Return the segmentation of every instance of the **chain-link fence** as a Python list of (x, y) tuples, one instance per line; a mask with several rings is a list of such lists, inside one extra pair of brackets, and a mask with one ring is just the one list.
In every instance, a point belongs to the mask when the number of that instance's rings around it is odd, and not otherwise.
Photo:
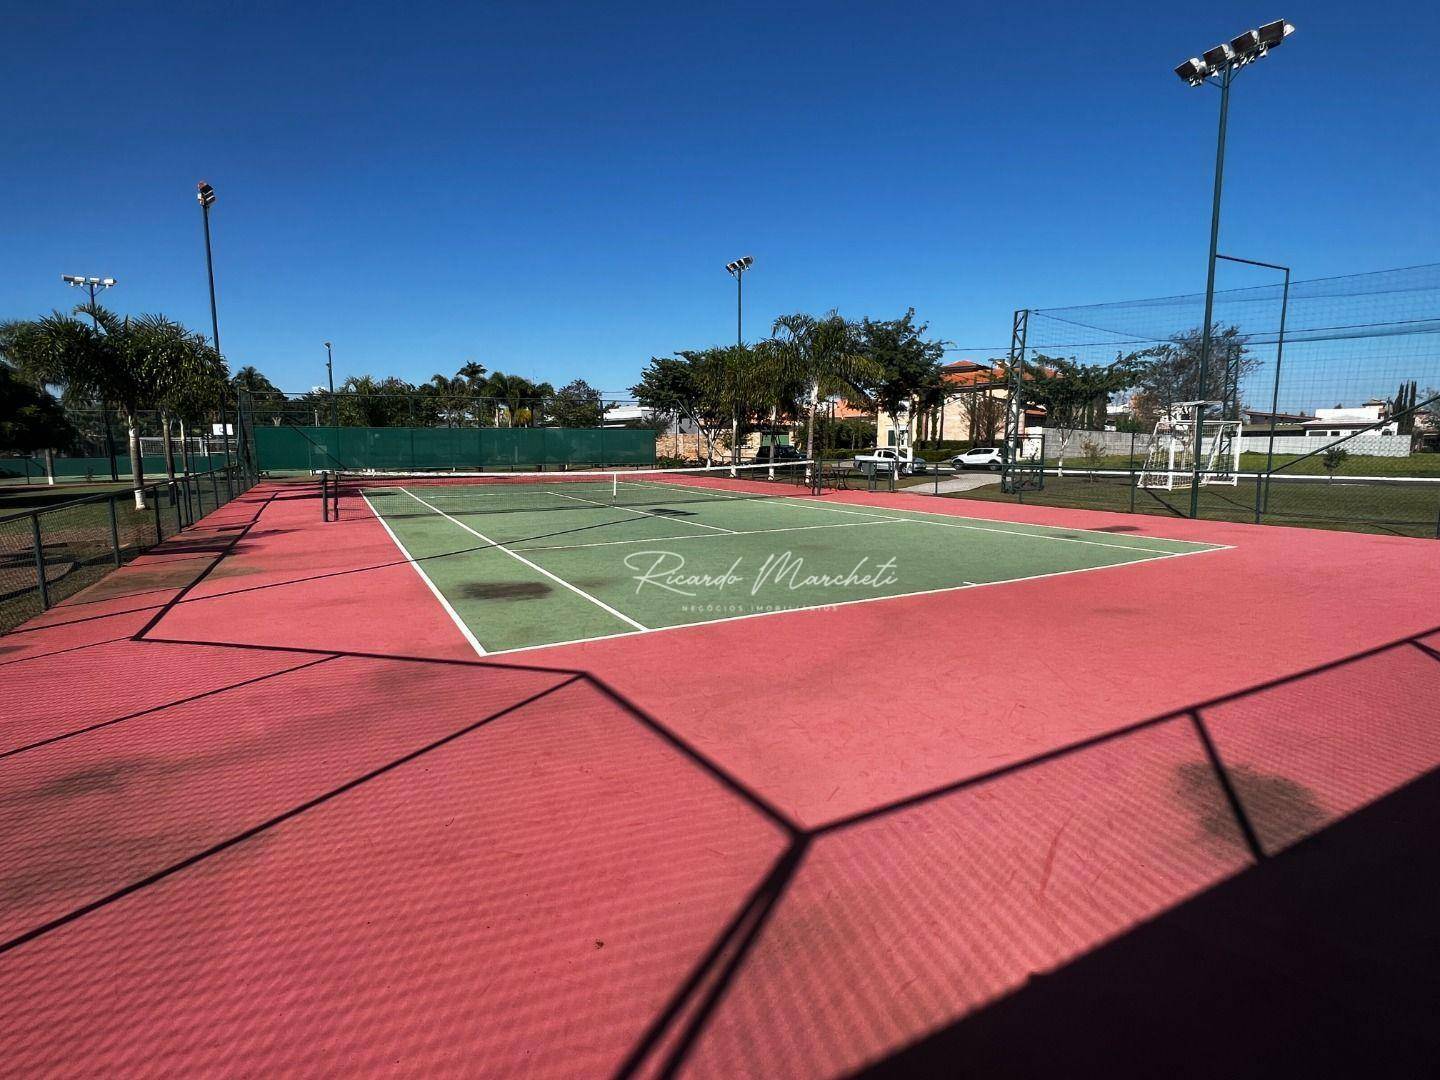
[(234, 466), (145, 486), (147, 508), (136, 509), (132, 489), (104, 493), (0, 516), (0, 632), (7, 631), (100, 580), (109, 572), (183, 530), (253, 486), (253, 473)]
[[(1026, 399), (1029, 440), (1041, 439), (1040, 476), (1032, 483), (983, 486), (964, 493), (965, 497), (1440, 537), (1440, 264), (1359, 275), (1227, 290), (1216, 293), (1209, 342), (1204, 342), (1204, 294), (1018, 313), (1011, 394)], [(1091, 380), (1099, 399), (1085, 407), (1057, 407), (1056, 379)]]

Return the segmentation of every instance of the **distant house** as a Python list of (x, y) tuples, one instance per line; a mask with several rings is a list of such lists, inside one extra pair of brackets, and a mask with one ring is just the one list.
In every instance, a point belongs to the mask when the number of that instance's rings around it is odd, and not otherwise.
[(602, 421), (602, 427), (625, 427), (640, 424), (650, 424), (654, 420), (652, 411), (642, 406), (634, 405), (612, 405), (605, 409)]
[(1372, 401), (1357, 407), (1347, 408), (1317, 409), (1314, 418), (1304, 422), (1301, 426), (1307, 438), (1339, 438), (1379, 425), (1378, 432), (1381, 436), (1395, 436), (1398, 432), (1398, 421), (1385, 421), (1388, 408), (1385, 402)]
[[(877, 435), (881, 445), (909, 444), (915, 441), (991, 441), (1002, 437), (1005, 410), (1009, 394), (1004, 372), (993, 364), (967, 360), (958, 360), (941, 366), (941, 378), (946, 392), (943, 406), (896, 418), (881, 410), (877, 418)], [(1024, 431), (1037, 430), (1043, 426), (1045, 411), (1039, 407), (1025, 410)]]
[(1278, 436), (1305, 436), (1304, 424), (1315, 419), (1314, 414), (1261, 411), (1257, 409), (1242, 409), (1240, 414), (1243, 425), (1242, 432), (1246, 435), (1268, 436), (1273, 428), (1274, 434)]

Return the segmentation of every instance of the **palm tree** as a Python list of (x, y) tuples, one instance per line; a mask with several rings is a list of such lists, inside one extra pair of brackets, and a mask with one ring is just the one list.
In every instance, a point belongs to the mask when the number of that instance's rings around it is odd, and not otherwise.
[[(473, 413), (477, 427), (482, 425), (482, 410), (478, 399), (487, 394), (486, 367), (475, 361), (471, 361), (460, 367), (456, 374), (456, 379), (463, 386), (467, 401), (466, 408)], [(498, 426), (498, 416), (495, 424)]]
[(129, 319), (123, 319), (97, 305), (84, 304), (75, 311), (92, 317), (92, 324), (58, 311), (24, 325), (9, 346), (28, 373), (51, 384), (64, 386), (69, 395), (108, 402), (119, 406), (129, 433), (129, 447), (136, 509), (145, 509), (143, 465), (140, 452), (138, 417), (140, 410), (152, 406), (158, 396), (157, 373), (137, 339)]
[(532, 425), (544, 412), (544, 402), (555, 391), (549, 383), (534, 383), (524, 377), (496, 371), (490, 375), (485, 385), (485, 394), (495, 400), (496, 426), (499, 426), (500, 406), (504, 405), (508, 427)]
[[(220, 401), (226, 377), (225, 363), (203, 335), (189, 331), (184, 326), (161, 315), (148, 315), (136, 319), (131, 328), (136, 348), (153, 374), (156, 405), (160, 408), (167, 476), (173, 482), (175, 475), (174, 451), (171, 437), (172, 423), (178, 419), (181, 429), (181, 446), (185, 447), (185, 423), (198, 419)], [(236, 385), (240, 387), (239, 377), (249, 371), (268, 387), (269, 382), (252, 367), (237, 373)]]
[(833, 310), (820, 318), (800, 313), (778, 317), (772, 327), (773, 343), (770, 348), (777, 369), (775, 377), (782, 382), (803, 385), (807, 412), (806, 459), (813, 460), (815, 445), (815, 421), (819, 400), (845, 391), (866, 398), (868, 388), (884, 377), (884, 367), (860, 351), (861, 343), (855, 326)]

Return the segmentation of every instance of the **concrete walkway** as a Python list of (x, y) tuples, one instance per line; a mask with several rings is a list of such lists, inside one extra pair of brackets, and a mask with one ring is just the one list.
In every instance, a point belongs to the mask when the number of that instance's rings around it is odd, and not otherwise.
[(980, 472), (962, 473), (939, 481), (937, 486), (933, 478), (924, 483), (901, 489), (908, 493), (925, 494), (944, 494), (970, 491), (983, 486), (998, 484), (1001, 478), (1001, 473), (984, 471)]

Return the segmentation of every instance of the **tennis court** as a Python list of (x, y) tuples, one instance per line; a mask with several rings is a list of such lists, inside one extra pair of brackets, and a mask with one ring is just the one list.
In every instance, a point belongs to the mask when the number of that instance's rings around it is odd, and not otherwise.
[[(263, 482), (0, 640), (7, 699), (0, 735), (0, 999), (7, 1073), (791, 1077), (1105, 1074), (1122, 1044), (1150, 1071), (1247, 1073), (1270, 1061), (1357, 1073), (1434, 1051), (1432, 970), (1411, 960), (1432, 937), (1440, 802), (1440, 648), (1433, 541), (857, 491), (811, 491), (768, 469), (713, 473), (343, 475), (323, 505), (318, 481)], [(686, 558), (674, 574), (651, 571), (657, 551)]]
[(1146, 536), (1031, 525), (885, 508), (840, 505), (803, 493), (797, 469), (742, 466), (732, 475), (727, 469), (365, 477), (341, 481), (355, 513), (374, 513), (479, 654), (486, 654), (790, 611), (965, 589), (1212, 552), (1223, 546)]

